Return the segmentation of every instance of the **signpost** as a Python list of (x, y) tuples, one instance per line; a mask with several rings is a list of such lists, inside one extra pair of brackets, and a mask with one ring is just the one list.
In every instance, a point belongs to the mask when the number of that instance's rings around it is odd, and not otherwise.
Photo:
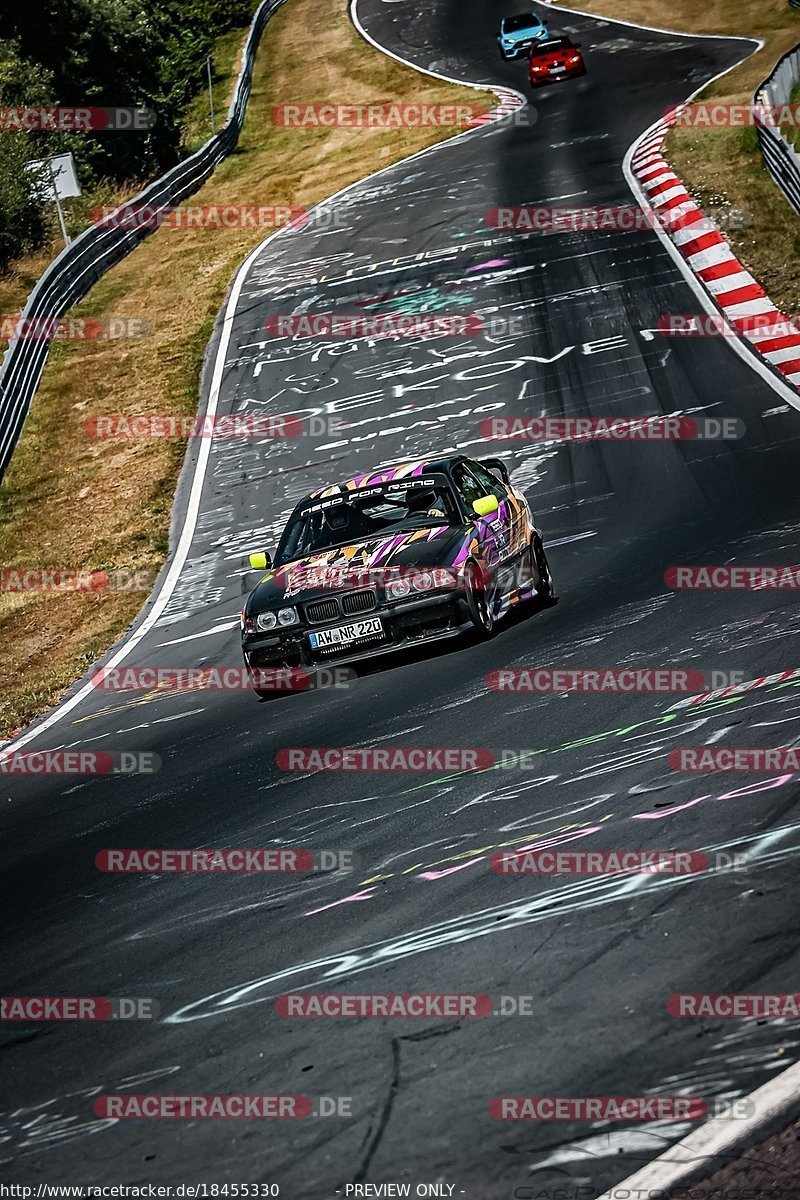
[(77, 180), (73, 155), (69, 153), (64, 153), (42, 160), (31, 161), (26, 168), (34, 177), (34, 191), (44, 202), (55, 202), (62, 234), (66, 245), (70, 245), (70, 239), (66, 229), (61, 203), (62, 199), (80, 196), (81, 190)]

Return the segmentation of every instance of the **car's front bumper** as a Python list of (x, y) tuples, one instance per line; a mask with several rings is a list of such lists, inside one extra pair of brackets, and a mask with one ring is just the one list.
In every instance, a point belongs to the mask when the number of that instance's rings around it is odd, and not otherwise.
[[(308, 635), (312, 627), (298, 626), (278, 632), (247, 634), (242, 637), (242, 648), (246, 663), (252, 668), (287, 667), (316, 667), (332, 663), (337, 664), (354, 662), (464, 633), (471, 625), (466, 593), (461, 588), (380, 606), (363, 615), (363, 619), (377, 617), (382, 620), (383, 630), (379, 636), (323, 649), (311, 647)], [(340, 620), (313, 627), (314, 633), (345, 623)]]
[(535, 40), (535, 39), (510, 46), (506, 46), (500, 45), (500, 52), (504, 59), (511, 60), (520, 57), (527, 56)]
[(567, 67), (565, 71), (556, 73), (548, 72), (537, 73), (529, 75), (531, 86), (535, 88), (548, 84), (556, 83), (563, 80), (572, 79), (586, 74), (586, 68), (584, 63), (579, 65)]
[(511, 59), (529, 55), (530, 50), (543, 38), (535, 36), (531, 36), (519, 40), (509, 45), (504, 45), (498, 38), (498, 45), (501, 55), (506, 59)]

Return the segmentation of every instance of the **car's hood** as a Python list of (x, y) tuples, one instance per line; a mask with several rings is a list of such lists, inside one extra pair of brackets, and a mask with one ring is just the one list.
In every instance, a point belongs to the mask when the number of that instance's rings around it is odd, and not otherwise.
[(547, 32), (542, 26), (538, 25), (523, 29), (511, 31), (511, 32), (506, 31), (500, 36), (504, 39), (516, 41), (542, 37)]
[(544, 52), (539, 51), (532, 56), (531, 63), (549, 69), (555, 66), (565, 66), (572, 57), (578, 53), (574, 47), (567, 47)]
[(306, 600), (330, 594), (332, 590), (347, 590), (359, 586), (359, 572), (364, 575), (362, 586), (373, 586), (381, 580), (384, 572), (402, 566), (443, 567), (452, 565), (470, 532), (470, 527), (437, 526), (430, 528), (407, 530), (306, 556), (268, 573), (251, 593), (247, 605), (248, 614), (257, 613), (278, 601)]

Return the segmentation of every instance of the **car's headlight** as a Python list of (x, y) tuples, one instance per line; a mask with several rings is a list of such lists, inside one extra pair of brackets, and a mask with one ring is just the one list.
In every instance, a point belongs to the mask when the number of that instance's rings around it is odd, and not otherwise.
[(298, 623), (298, 615), (295, 607), (287, 607), (279, 609), (277, 616), (278, 622), (283, 627)]
[(436, 590), (451, 590), (457, 585), (457, 577), (452, 570), (445, 568), (435, 568), (431, 570), (421, 569), (391, 580), (386, 584), (385, 593), (388, 600), (405, 598), (412, 594), (429, 592)]
[(268, 631), (275, 628), (277, 624), (277, 618), (275, 612), (261, 612), (256, 619), (256, 628), (260, 631)]
[(410, 594), (411, 590), (410, 580), (404, 576), (386, 583), (385, 594), (388, 600), (405, 598)]

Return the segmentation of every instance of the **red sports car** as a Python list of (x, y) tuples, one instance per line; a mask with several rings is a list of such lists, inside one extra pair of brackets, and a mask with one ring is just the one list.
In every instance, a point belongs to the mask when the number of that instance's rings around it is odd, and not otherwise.
[(537, 43), (530, 49), (529, 78), (532, 87), (536, 88), (549, 83), (586, 74), (586, 66), (578, 43), (573, 43), (569, 37), (562, 36)]

